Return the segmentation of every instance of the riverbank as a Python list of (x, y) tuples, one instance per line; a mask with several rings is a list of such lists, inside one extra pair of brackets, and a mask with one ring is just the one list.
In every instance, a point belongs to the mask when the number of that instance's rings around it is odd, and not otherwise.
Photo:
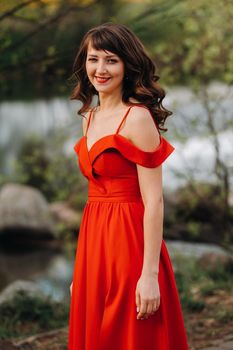
[[(206, 260), (176, 257), (174, 261), (175, 274), (181, 302), (189, 342), (190, 350), (201, 350), (216, 344), (222, 339), (229, 340), (233, 327), (233, 297), (231, 292), (233, 273), (233, 264), (231, 259), (224, 262), (219, 260), (217, 264), (212, 257), (207, 264)], [(47, 299), (42, 300), (26, 298), (21, 297), (21, 300), (10, 302), (0, 306), (1, 319), (0, 324), (0, 346), (1, 350), (26, 349), (39, 350), (43, 349), (50, 350), (63, 350), (67, 349), (69, 303), (57, 303), (51, 302)]]
[[(189, 350), (225, 350), (224, 344), (229, 344), (233, 339), (232, 328), (233, 330), (233, 319), (226, 319), (230, 316), (224, 315), (220, 316), (221, 312), (221, 305), (228, 309), (228, 310), (233, 309), (233, 297), (228, 293), (219, 291), (213, 296), (205, 296), (204, 301), (207, 307), (202, 312), (198, 313), (194, 312), (188, 314), (184, 309), (184, 316), (186, 320), (189, 343)], [(36, 350), (46, 349), (47, 350), (67, 350), (68, 327), (61, 328), (46, 332), (42, 332), (33, 335), (10, 340), (0, 340), (0, 346), (1, 350), (22, 350), (26, 348)], [(215, 319), (216, 311), (219, 316)], [(187, 319), (189, 320), (187, 325)], [(226, 349), (230, 349), (228, 346)]]

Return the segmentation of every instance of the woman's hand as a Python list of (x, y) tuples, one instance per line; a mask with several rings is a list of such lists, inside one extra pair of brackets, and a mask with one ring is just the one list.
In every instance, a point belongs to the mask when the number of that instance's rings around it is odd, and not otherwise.
[(159, 307), (160, 303), (160, 292), (158, 280), (158, 274), (154, 274), (152, 273), (150, 274), (142, 274), (140, 278), (137, 283), (136, 290), (135, 295), (136, 293), (136, 303), (138, 315), (137, 313), (137, 319), (142, 319), (147, 318), (155, 313)]
[(70, 294), (72, 297), (72, 291), (73, 281), (70, 286)]

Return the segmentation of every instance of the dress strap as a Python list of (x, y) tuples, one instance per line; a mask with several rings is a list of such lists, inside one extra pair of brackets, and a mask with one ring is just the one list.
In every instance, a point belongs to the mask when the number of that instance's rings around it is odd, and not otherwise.
[(130, 109), (134, 106), (132, 105), (131, 105), (126, 112), (119, 125), (116, 131), (116, 135), (118, 133), (122, 124), (128, 115), (130, 111)]
[(90, 111), (88, 119), (87, 126), (85, 131), (85, 135), (86, 137), (87, 133), (90, 123), (93, 113), (93, 112), (95, 108), (94, 106)]
[(117, 129), (116, 133), (118, 133), (122, 124), (128, 115), (130, 111), (131, 108), (135, 106), (137, 106), (147, 109), (150, 113), (152, 118), (159, 133), (160, 133), (160, 131), (156, 122), (149, 108), (146, 106), (142, 104), (137, 103), (139, 104), (134, 104), (129, 107), (127, 111), (119, 125)]

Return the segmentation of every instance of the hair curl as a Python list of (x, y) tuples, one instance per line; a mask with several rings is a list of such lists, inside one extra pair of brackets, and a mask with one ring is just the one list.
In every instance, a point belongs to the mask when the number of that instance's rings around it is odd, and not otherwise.
[(99, 94), (90, 81), (86, 72), (86, 61), (88, 45), (90, 41), (96, 50), (104, 50), (109, 51), (117, 55), (121, 58), (124, 64), (125, 73), (123, 84), (122, 102), (134, 104), (128, 99), (132, 98), (145, 105), (150, 111), (159, 129), (163, 131), (168, 131), (163, 127), (167, 117), (173, 114), (172, 112), (163, 107), (162, 102), (165, 96), (165, 90), (156, 82), (160, 79), (156, 72), (156, 65), (147, 54), (142, 43), (136, 35), (128, 28), (124, 25), (116, 24), (109, 22), (95, 27), (89, 30), (83, 38), (81, 43), (73, 65), (73, 75), (76, 79), (77, 83), (72, 92), (70, 99), (72, 100), (76, 99), (84, 103), (78, 113), (82, 114), (88, 110), (92, 102), (93, 96)]

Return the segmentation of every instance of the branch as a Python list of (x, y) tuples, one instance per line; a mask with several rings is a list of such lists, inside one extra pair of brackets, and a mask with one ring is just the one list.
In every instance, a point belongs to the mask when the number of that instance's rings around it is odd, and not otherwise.
[(30, 59), (23, 60), (15, 64), (0, 65), (2, 71), (2, 75), (6, 74), (9, 76), (10, 73), (15, 74), (15, 70), (20, 71), (22, 71), (31, 67), (38, 64), (48, 63), (50, 60), (54, 61), (58, 61), (62, 59), (64, 59), (64, 57), (70, 57), (70, 56), (73, 52), (72, 48), (71, 50), (60, 51), (53, 54), (46, 54), (39, 56), (33, 57), (33, 59), (28, 58)]
[(13, 15), (14, 13), (34, 2), (41, 2), (41, 0), (29, 0), (17, 5), (18, 6), (13, 7), (12, 9), (7, 11), (0, 16), (0, 21), (1, 21), (8, 17)]
[(203, 102), (205, 109), (206, 107), (207, 115), (207, 125), (213, 137), (213, 142), (215, 150), (216, 155), (215, 160), (215, 172), (219, 180), (223, 190), (224, 196), (225, 207), (226, 211), (228, 211), (229, 201), (230, 181), (229, 183), (229, 172), (227, 167), (222, 160), (220, 154), (220, 146), (216, 129), (215, 127), (211, 109), (209, 105), (208, 93), (206, 88), (204, 85), (203, 92)]
[(38, 24), (37, 20), (36, 19), (32, 19), (24, 17), (17, 15), (13, 15), (12, 17), (14, 21), (23, 22), (23, 23), (32, 24)]
[[(8, 51), (12, 51), (16, 49), (34, 36), (36, 35), (43, 30), (53, 23), (57, 22), (60, 18), (64, 17), (70, 12), (74, 10), (81, 10), (86, 9), (91, 6), (92, 6), (100, 0), (95, 0), (84, 8), (85, 7), (79, 6), (72, 6), (67, 8), (63, 11), (59, 13), (55, 16), (51, 18), (46, 22), (42, 24), (39, 24), (38, 27), (33, 30), (26, 35), (17, 42), (11, 45), (4, 49), (0, 50), (0, 54), (1, 53)], [(33, 1), (37, 1), (39, 0), (35, 0)]]
[(5, 51), (12, 51), (16, 49), (30, 39), (41, 31), (43, 30), (53, 23), (58, 21), (61, 18), (65, 16), (70, 12), (72, 8), (70, 7), (71, 8), (67, 8), (66, 10), (51, 18), (46, 22), (37, 26), (37, 28), (36, 28), (22, 38), (17, 42), (12, 44), (12, 45), (7, 47), (6, 49), (0, 50), (1, 53)]
[(21, 346), (28, 345), (42, 338), (54, 337), (54, 336), (58, 335), (62, 332), (66, 332), (67, 331), (67, 327), (62, 327), (64, 328), (57, 329), (50, 331), (45, 332), (33, 335), (25, 338), (26, 339), (21, 340), (17, 340), (13, 342), (14, 345), (21, 348)]
[(150, 7), (148, 8), (144, 11), (140, 13), (135, 17), (132, 19), (132, 23), (136, 23), (141, 20), (145, 20), (148, 17), (155, 14), (161, 16), (163, 12), (164, 13), (167, 13), (167, 10), (172, 8), (172, 7), (176, 6), (176, 2), (172, 0), (171, 0), (164, 3), (158, 4)]

